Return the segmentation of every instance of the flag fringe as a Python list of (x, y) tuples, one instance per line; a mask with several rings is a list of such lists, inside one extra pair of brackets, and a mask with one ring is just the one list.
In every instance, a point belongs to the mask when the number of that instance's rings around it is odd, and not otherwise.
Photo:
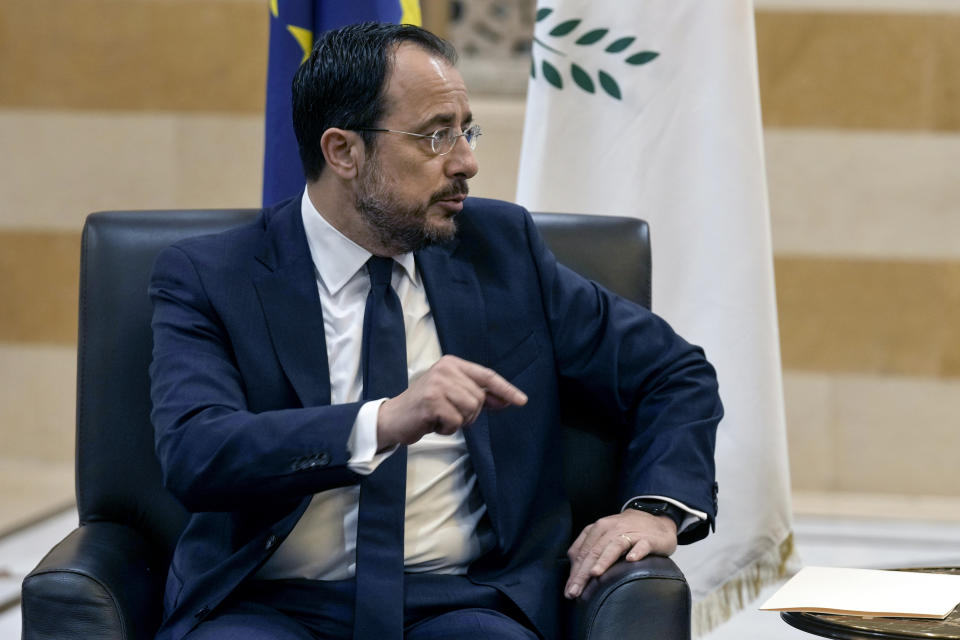
[(799, 569), (799, 558), (796, 554), (793, 535), (791, 531), (782, 542), (759, 557), (701, 600), (694, 603), (692, 613), (692, 624), (693, 638), (701, 638), (750, 604), (768, 585), (781, 580)]

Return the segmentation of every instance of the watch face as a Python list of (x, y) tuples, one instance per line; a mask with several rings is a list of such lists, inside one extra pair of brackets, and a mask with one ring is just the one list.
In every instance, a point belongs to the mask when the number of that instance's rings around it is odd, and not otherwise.
[(653, 503), (636, 500), (629, 505), (631, 508), (654, 514), (661, 514), (666, 512), (668, 507), (666, 503)]

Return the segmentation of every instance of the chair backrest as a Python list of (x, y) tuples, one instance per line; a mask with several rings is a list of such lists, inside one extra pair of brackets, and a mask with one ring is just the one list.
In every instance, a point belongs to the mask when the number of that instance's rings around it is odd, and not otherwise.
[[(258, 212), (252, 208), (251, 209), (101, 212), (88, 216), (82, 238), (79, 308), (77, 416), (77, 502), (81, 523), (100, 521), (120, 522), (137, 528), (161, 549), (170, 553), (188, 515), (181, 505), (162, 487), (150, 419), (149, 375), (152, 343), (150, 324), (152, 311), (146, 288), (158, 251), (184, 237), (218, 232), (252, 220)], [(650, 305), (650, 256), (648, 226), (638, 219), (564, 214), (533, 214), (538, 227), (561, 262), (623, 296), (645, 305)], [(597, 471), (618, 468), (616, 437), (593, 428), (596, 414), (573, 404), (564, 410), (566, 482), (573, 505), (575, 527), (616, 509), (616, 474)]]

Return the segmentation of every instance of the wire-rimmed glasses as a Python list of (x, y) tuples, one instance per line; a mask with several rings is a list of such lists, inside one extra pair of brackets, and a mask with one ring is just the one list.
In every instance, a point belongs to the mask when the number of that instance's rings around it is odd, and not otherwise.
[(479, 136), (483, 134), (479, 125), (475, 124), (458, 133), (454, 127), (443, 127), (430, 134), (421, 134), (404, 131), (380, 128), (367, 128), (353, 129), (357, 131), (396, 133), (429, 140), (432, 152), (437, 155), (447, 155), (454, 147), (458, 138), (464, 137), (471, 150), (475, 150)]

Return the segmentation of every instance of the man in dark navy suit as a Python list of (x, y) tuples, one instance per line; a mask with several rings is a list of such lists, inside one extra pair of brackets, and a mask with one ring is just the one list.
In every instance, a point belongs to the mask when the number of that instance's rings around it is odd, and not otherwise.
[[(473, 152), (480, 134), (449, 44), (416, 27), (366, 23), (323, 34), (294, 80), (294, 122), (308, 187), (302, 195), (264, 210), (254, 223), (219, 235), (185, 240), (160, 254), (152, 280), (154, 356), (151, 372), (157, 449), (166, 485), (193, 514), (175, 549), (165, 592), (165, 620), (157, 638), (556, 638), (560, 597), (577, 598), (590, 578), (600, 575), (618, 559), (671, 554), (677, 544), (705, 537), (715, 516), (713, 451), (716, 427), (722, 414), (714, 372), (699, 349), (683, 341), (660, 318), (558, 265), (522, 207), (467, 196), (467, 182), (479, 170)], [(626, 468), (620, 491), (623, 507), (573, 537), (561, 480), (557, 406), (561, 383), (590, 399), (600, 417), (623, 426)]]

